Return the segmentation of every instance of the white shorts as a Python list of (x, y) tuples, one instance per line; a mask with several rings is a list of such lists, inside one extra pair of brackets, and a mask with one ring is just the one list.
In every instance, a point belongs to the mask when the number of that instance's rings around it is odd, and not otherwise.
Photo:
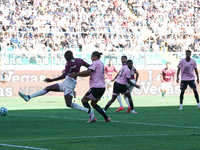
[(171, 82), (162, 82), (161, 85), (161, 90), (165, 90), (164, 89), (167, 91), (169, 91), (169, 90), (171, 86)]
[(108, 79), (105, 79), (106, 85), (106, 87), (108, 87), (110, 86), (111, 89), (113, 86), (113, 82), (109, 82), (112, 80)]
[[(129, 84), (128, 82), (127, 85), (127, 86), (131, 94), (132, 92), (132, 91), (134, 87), (134, 86)], [(130, 79), (130, 81), (134, 84), (137, 82), (133, 79)]]
[(76, 80), (72, 78), (68, 77), (66, 77), (64, 82), (61, 84), (59, 84), (60, 88), (60, 91), (62, 89), (64, 93), (64, 95), (69, 95), (73, 96), (73, 91), (76, 85)]

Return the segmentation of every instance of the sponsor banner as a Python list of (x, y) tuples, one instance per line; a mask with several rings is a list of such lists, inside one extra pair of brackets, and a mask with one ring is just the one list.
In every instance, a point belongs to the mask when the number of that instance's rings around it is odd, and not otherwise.
[[(45, 83), (43, 80), (46, 78), (54, 78), (60, 76), (62, 71), (0, 71), (0, 73), (7, 72), (8, 78), (8, 82), (4, 84), (0, 83), (0, 97), (18, 97), (18, 93), (19, 91), (26, 94), (31, 94), (39, 90), (43, 89), (47, 86), (58, 83), (63, 82), (63, 80), (49, 83)], [(135, 87), (132, 94), (135, 95), (156, 95), (161, 94), (160, 90), (161, 86), (160, 76), (161, 70), (138, 70), (139, 74), (139, 79), (137, 83), (142, 87), (138, 91)], [(77, 96), (83, 96), (89, 89), (89, 77), (78, 77), (77, 80), (76, 90), (77, 92)], [(176, 95), (180, 94), (180, 86), (179, 84), (173, 85), (173, 83), (168, 93), (170, 95)], [(49, 92), (46, 96), (52, 96), (54, 97), (59, 96), (63, 96), (63, 92)], [(193, 91), (188, 87), (186, 94), (193, 94)], [(197, 89), (199, 89), (199, 86), (197, 86)], [(116, 75), (115, 73), (113, 77)]]

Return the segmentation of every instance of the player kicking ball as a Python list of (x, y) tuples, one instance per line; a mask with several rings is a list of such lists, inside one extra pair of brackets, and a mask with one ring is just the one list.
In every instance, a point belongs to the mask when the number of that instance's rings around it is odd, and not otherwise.
[(90, 118), (90, 120), (94, 120), (94, 113), (93, 109), (87, 108), (86, 108), (75, 103), (72, 103), (73, 93), (73, 91), (76, 85), (76, 77), (70, 77), (68, 76), (72, 73), (70, 72), (79, 72), (81, 66), (84, 66), (88, 68), (90, 66), (86, 62), (79, 58), (75, 58), (73, 57), (73, 53), (70, 51), (66, 51), (64, 55), (65, 58), (67, 62), (65, 66), (65, 70), (64, 70), (62, 75), (58, 77), (53, 79), (47, 78), (43, 81), (47, 82), (51, 82), (60, 80), (64, 79), (66, 80), (62, 83), (59, 83), (48, 86), (46, 88), (31, 95), (26, 95), (20, 92), (19, 93), (20, 96), (27, 102), (32, 98), (44, 95), (48, 93), (49, 91), (60, 92), (64, 92), (64, 96), (67, 107), (68, 107), (81, 111), (86, 112), (89, 114)]
[(166, 64), (166, 68), (162, 70), (161, 77), (161, 83), (162, 81), (161, 86), (162, 97), (161, 101), (164, 101), (164, 99), (167, 94), (167, 93), (169, 90), (171, 86), (171, 80), (173, 76), (173, 84), (175, 81), (175, 76), (174, 78), (175, 73), (170, 67), (170, 62), (167, 62)]
[(128, 89), (127, 84), (128, 82), (131, 85), (137, 87), (135, 88), (140, 88), (140, 86), (133, 83), (132, 83), (130, 79), (131, 75), (131, 70), (133, 66), (133, 64), (132, 60), (128, 60), (127, 63), (127, 65), (124, 65), (120, 70), (120, 72), (119, 72), (115, 82), (114, 83), (113, 93), (112, 98), (107, 104), (104, 109), (105, 112), (116, 99), (119, 94), (123, 94), (124, 95), (128, 98), (131, 109), (131, 111), (134, 115), (135, 114), (139, 113), (134, 111), (134, 107), (130, 92)]
[(192, 88), (198, 107), (200, 110), (199, 100), (199, 96), (196, 87), (194, 71), (195, 69), (195, 73), (197, 78), (197, 84), (199, 84), (199, 77), (196, 63), (194, 59), (191, 59), (191, 52), (192, 51), (188, 50), (186, 52), (186, 58), (180, 60), (178, 67), (177, 76), (177, 83), (179, 83), (179, 74), (181, 69), (181, 82), (180, 87), (181, 91), (180, 96), (180, 106), (179, 110), (182, 110), (183, 108), (183, 102), (185, 90), (186, 90), (188, 85)]

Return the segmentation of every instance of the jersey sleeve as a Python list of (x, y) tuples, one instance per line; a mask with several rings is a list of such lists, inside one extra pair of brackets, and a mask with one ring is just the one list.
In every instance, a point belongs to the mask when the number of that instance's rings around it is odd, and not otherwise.
[(82, 61), (81, 65), (83, 66), (87, 63), (82, 59), (80, 60)]
[(173, 69), (172, 71), (172, 75), (174, 76), (175, 75), (175, 71)]
[(113, 66), (115, 72), (117, 72), (116, 68)]
[(176, 67), (181, 68), (183, 67), (182, 60), (181, 60), (178, 65), (178, 66)]
[(194, 60), (193, 59), (194, 63), (193, 69), (197, 68), (196, 61)]
[(97, 64), (95, 60), (89, 67), (88, 69), (93, 70), (91, 71), (95, 71), (95, 70), (97, 66)]
[(104, 71), (105, 69), (105, 74), (107, 74), (108, 69), (106, 65), (105, 67)]

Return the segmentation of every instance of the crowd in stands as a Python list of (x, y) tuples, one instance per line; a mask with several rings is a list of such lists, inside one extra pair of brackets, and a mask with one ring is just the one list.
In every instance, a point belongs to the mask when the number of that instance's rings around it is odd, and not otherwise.
[(130, 52), (147, 52), (151, 51), (156, 52), (182, 52), (188, 49), (198, 52), (200, 51), (200, 20), (200, 0), (128, 0), (124, 1), (110, 0), (2, 0), (0, 6), (0, 39), (1, 51), (5, 51), (12, 50), (14, 54), (18, 55), (18, 52), (29, 52), (28, 57), (35, 56), (34, 52), (39, 52), (41, 58), (45, 57), (45, 52), (55, 51), (58, 52), (69, 49), (86, 52), (90, 52), (96, 49), (103, 52), (115, 52), (119, 51)]

